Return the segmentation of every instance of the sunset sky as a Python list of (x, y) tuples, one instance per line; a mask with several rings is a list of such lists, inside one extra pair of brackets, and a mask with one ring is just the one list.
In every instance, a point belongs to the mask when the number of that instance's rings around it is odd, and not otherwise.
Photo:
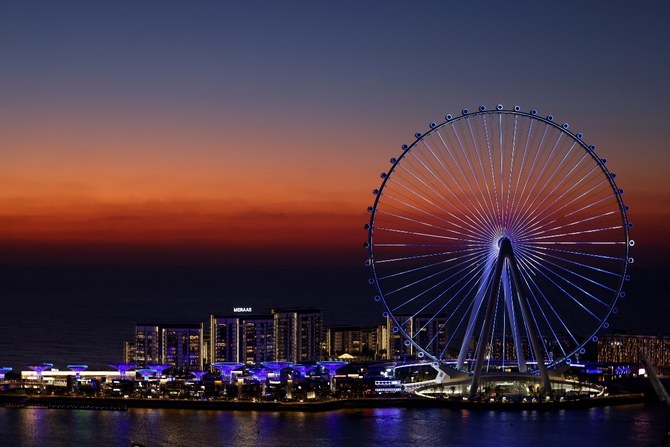
[(543, 2), (336, 2), (5, 2), (0, 15), (0, 264), (79, 263), (285, 263), (362, 264), (366, 209), (391, 156), (396, 156), (416, 131), (426, 131), (429, 122), (468, 107), (506, 105), (553, 115), (578, 130), (607, 157), (629, 204), (638, 263), (660, 263), (670, 246), (670, 147), (670, 39), (667, 34), (670, 12), (667, 2), (651, 1), (642, 8), (627, 2), (611, 2), (603, 9), (581, 2), (561, 2), (550, 8)]

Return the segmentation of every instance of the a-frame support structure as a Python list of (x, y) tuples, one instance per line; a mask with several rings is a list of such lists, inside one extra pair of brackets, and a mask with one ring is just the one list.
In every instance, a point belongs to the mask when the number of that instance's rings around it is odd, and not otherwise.
[[(507, 284), (507, 279), (503, 280), (503, 276), (509, 272), (519, 301), (522, 319), (525, 323), (530, 343), (540, 374), (546, 394), (551, 392), (551, 386), (546, 366), (543, 347), (535, 325), (532, 319), (522, 284), (517, 263), (513, 251), (511, 242), (506, 236), (500, 240), (499, 253), (486, 299), (486, 311), (481, 335), (477, 344), (476, 355), (469, 397), (476, 398), (488, 343), (488, 335), (491, 331), (493, 322), (496, 301), (498, 297), (502, 282), (506, 290), (502, 291), (507, 295), (511, 292), (511, 285)], [(516, 349), (520, 349), (520, 344), (517, 339)], [(517, 352), (517, 356), (524, 355)], [(507, 302), (512, 297), (507, 297)]]

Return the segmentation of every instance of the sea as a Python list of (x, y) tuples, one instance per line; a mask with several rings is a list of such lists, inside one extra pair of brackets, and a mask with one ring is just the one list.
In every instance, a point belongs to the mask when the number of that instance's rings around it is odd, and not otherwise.
[(325, 413), (132, 409), (125, 411), (107, 411), (34, 408), (0, 408), (0, 445), (7, 447), (78, 446), (118, 446), (143, 445), (149, 447), (166, 446), (270, 446), (274, 447), (365, 446), (483, 446), (550, 447), (581, 446), (638, 447), (667, 445), (668, 409), (660, 404), (636, 404), (586, 409), (547, 411), (483, 411), (440, 409), (404, 409), (394, 408), (332, 411)]

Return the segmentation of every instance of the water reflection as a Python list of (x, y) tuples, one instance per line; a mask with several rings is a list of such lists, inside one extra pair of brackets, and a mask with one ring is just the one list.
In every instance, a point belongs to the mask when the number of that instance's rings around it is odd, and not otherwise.
[(386, 447), (400, 444), (419, 445), (423, 447), (470, 444), (488, 446), (508, 445), (541, 447), (564, 446), (573, 443), (597, 445), (659, 445), (664, 437), (666, 410), (661, 406), (630, 405), (626, 406), (547, 412), (525, 411), (519, 412), (389, 408), (333, 411), (324, 413), (238, 412), (132, 409), (126, 412), (74, 410), (22, 409), (0, 408), (0, 438), (2, 445), (39, 446), (99, 445), (127, 447), (131, 440), (150, 446), (184, 446), (259, 445), (295, 447), (344, 446), (366, 445)]

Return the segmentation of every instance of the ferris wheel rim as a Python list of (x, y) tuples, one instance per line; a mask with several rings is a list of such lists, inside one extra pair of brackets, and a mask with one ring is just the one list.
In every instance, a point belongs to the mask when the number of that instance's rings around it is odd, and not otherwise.
[(629, 221), (627, 214), (628, 208), (624, 203), (622, 196), (623, 190), (618, 187), (614, 179), (615, 175), (610, 172), (606, 165), (606, 159), (600, 157), (596, 152), (594, 146), (587, 145), (582, 134), (570, 131), (567, 123), (559, 124), (551, 114), (545, 117), (539, 115), (535, 108), (528, 112), (521, 111), (517, 105), (512, 109), (506, 109), (500, 105), (492, 109), (488, 109), (483, 106), (474, 111), (464, 109), (460, 115), (456, 116), (447, 115), (442, 123), (430, 122), (428, 131), (416, 133), (414, 141), (410, 145), (404, 144), (400, 155), (391, 159), (391, 168), (382, 175), (381, 187), (372, 191), (375, 196), (374, 204), (367, 209), (371, 214), (369, 222), (366, 226), (368, 237), (365, 245), (368, 251), (368, 258), (365, 264), (371, 269), (372, 275), (369, 282), (374, 285), (377, 292), (375, 301), (381, 301), (385, 309), (383, 316), (388, 317), (393, 326), (393, 331), (405, 336), (405, 346), (413, 345), (420, 357), (436, 361), (442, 360), (429, 352), (405, 332), (395, 313), (388, 304), (385, 296), (385, 292), (380, 285), (378, 270), (376, 265), (374, 233), (376, 216), (379, 211), (380, 200), (390, 179), (400, 164), (410, 152), (415, 147), (430, 135), (448, 126), (469, 118), (485, 115), (512, 115), (516, 117), (522, 117), (545, 124), (570, 137), (595, 163), (606, 179), (618, 206), (618, 212), (621, 219), (623, 232), (622, 239), (626, 260), (623, 264), (623, 268), (619, 276), (617, 287), (608, 310), (591, 335), (587, 338), (571, 352), (551, 364), (554, 365), (569, 360), (576, 353), (580, 351), (589, 340), (595, 337), (597, 333), (617, 310), (616, 305), (622, 294), (625, 281), (629, 279), (628, 271), (629, 265), (633, 260), (630, 256), (630, 248), (634, 243), (630, 236), (629, 230), (632, 225)]

